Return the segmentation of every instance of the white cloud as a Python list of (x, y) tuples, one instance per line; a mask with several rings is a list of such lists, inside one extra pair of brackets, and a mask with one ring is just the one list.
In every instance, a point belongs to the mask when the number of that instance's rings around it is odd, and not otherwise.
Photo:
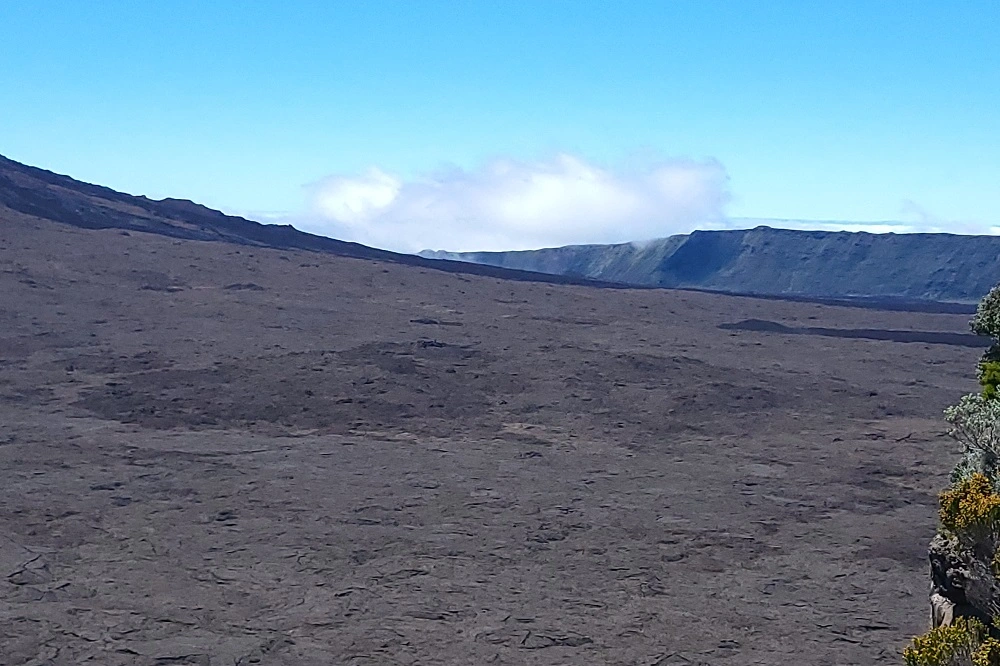
[(667, 159), (630, 169), (604, 169), (570, 154), (559, 154), (549, 159), (529, 162), (498, 158), (474, 170), (452, 169), (409, 180), (373, 168), (361, 175), (332, 175), (308, 187), (308, 210), (287, 220), (303, 230), (393, 250), (413, 252), (423, 249), (444, 249), (452, 251), (526, 249), (570, 244), (623, 242), (655, 238), (721, 224), (729, 197), (728, 177), (722, 165), (713, 160)]
[(322, 181), (313, 188), (312, 202), (313, 210), (325, 218), (332, 219), (348, 226), (364, 226), (368, 219), (393, 203), (401, 190), (401, 181), (373, 167), (368, 173), (360, 177), (351, 178), (341, 177), (330, 177)]

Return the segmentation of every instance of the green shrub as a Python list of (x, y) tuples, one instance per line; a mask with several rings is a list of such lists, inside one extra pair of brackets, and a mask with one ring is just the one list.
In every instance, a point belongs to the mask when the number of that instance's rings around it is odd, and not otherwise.
[(996, 285), (978, 304), (977, 310), (970, 324), (971, 329), (976, 334), (993, 338), (994, 343), (984, 354), (978, 368), (979, 380), (983, 388), (984, 396), (990, 399), (997, 397), (1000, 380), (1000, 285)]
[[(952, 427), (948, 433), (966, 446), (966, 451), (977, 451), (987, 456), (987, 463), (992, 463), (1000, 457), (1000, 400), (989, 399), (981, 393), (973, 393), (962, 397), (958, 404), (948, 408), (944, 412), (945, 418)], [(984, 474), (993, 471), (984, 469)]]
[(997, 285), (981, 300), (977, 307), (977, 311), (970, 323), (973, 332), (979, 335), (988, 336), (1000, 340), (1000, 285)]
[(987, 638), (980, 646), (972, 657), (972, 662), (973, 666), (1000, 666), (1000, 640), (993, 638)]
[(998, 386), (1000, 386), (1000, 362), (996, 361), (983, 361), (979, 367), (979, 382), (983, 389), (983, 395), (985, 399), (992, 400), (996, 398), (998, 394)]
[(983, 473), (976, 473), (940, 494), (940, 519), (943, 526), (950, 531), (957, 533), (976, 528), (991, 527), (1000, 519), (1000, 495), (995, 492), (989, 479)]
[[(905, 649), (903, 654), (905, 666), (980, 666), (980, 662), (975, 661), (979, 656), (979, 649), (989, 644), (986, 627), (980, 622), (972, 618), (958, 618), (950, 625), (944, 625), (931, 630), (925, 634), (914, 638), (910, 646)], [(981, 662), (988, 665), (991, 662)]]

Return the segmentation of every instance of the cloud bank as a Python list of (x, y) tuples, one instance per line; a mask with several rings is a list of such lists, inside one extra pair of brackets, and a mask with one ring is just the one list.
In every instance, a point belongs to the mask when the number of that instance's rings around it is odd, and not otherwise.
[(570, 244), (638, 241), (717, 226), (725, 220), (724, 209), (729, 200), (728, 175), (721, 164), (713, 160), (668, 159), (614, 169), (601, 168), (570, 154), (559, 154), (545, 160), (531, 161), (496, 159), (475, 170), (450, 169), (407, 180), (373, 167), (361, 175), (331, 175), (309, 186), (307, 211), (287, 221), (306, 231), (402, 252), (436, 249), (456, 251), (529, 249)]

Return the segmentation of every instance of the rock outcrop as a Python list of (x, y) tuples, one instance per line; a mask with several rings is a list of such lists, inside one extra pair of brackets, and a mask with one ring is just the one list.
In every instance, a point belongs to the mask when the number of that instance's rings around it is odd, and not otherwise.
[(931, 571), (931, 628), (951, 624), (957, 617), (974, 617), (988, 626), (992, 626), (992, 618), (1000, 616), (1000, 582), (994, 572), (992, 562), (993, 556), (992, 545), (983, 541), (963, 544), (956, 537), (937, 534), (929, 546), (929, 555)]

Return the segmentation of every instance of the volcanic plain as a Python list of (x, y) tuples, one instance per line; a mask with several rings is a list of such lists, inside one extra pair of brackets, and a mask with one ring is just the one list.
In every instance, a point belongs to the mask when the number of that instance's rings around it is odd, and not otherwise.
[(968, 314), (887, 310), (665, 290), (635, 290), (508, 280), (369, 259), (178, 238), (121, 229), (89, 230), (12, 214), (0, 226), (0, 664), (145, 665), (606, 664), (647, 666), (896, 664), (905, 642), (928, 625), (926, 545), (934, 531), (937, 497), (959, 452), (941, 417), (942, 409), (975, 387), (973, 368), (985, 345), (968, 333)]

